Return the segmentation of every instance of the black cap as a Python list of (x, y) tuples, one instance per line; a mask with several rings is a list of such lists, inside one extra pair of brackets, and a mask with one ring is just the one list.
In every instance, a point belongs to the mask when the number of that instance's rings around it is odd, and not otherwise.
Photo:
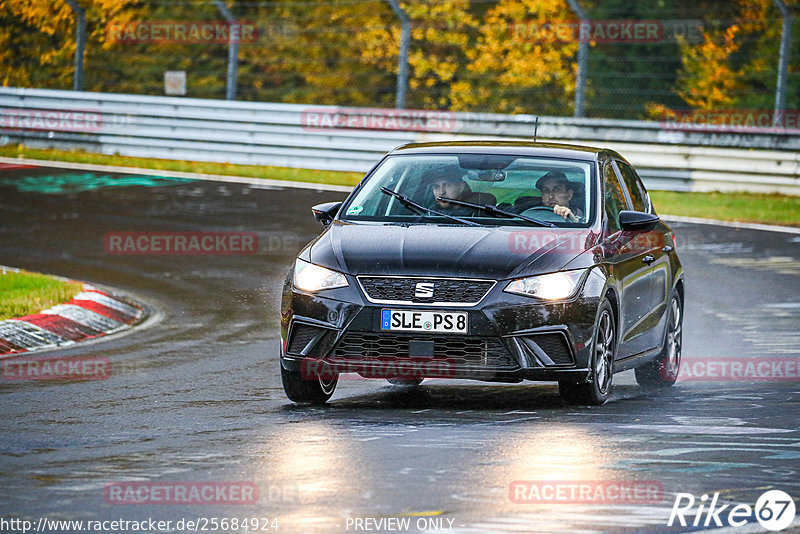
[(572, 189), (572, 184), (567, 178), (565, 174), (561, 171), (550, 171), (544, 175), (537, 180), (536, 184), (536, 188), (541, 190), (543, 182), (548, 180), (552, 180), (562, 184), (569, 189)]

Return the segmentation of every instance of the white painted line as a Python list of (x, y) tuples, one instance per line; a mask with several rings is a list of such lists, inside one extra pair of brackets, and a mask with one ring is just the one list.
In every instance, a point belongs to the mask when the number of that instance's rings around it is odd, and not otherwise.
[(796, 227), (792, 227), (754, 223), (750, 223), (723, 221), (710, 219), (680, 216), (668, 215), (659, 216), (666, 221), (682, 222), (696, 224), (703, 224), (737, 228), (756, 230), (779, 232), (800, 235), (800, 228)]
[(14, 163), (66, 169), (127, 174), (135, 174), (171, 178), (178, 178), (233, 183), (238, 183), (267, 186), (278, 188), (297, 188), (321, 191), (330, 191), (350, 193), (354, 186), (345, 186), (285, 180), (264, 179), (258, 178), (222, 175), (197, 173), (116, 166), (42, 160), (0, 157), (0, 163)]

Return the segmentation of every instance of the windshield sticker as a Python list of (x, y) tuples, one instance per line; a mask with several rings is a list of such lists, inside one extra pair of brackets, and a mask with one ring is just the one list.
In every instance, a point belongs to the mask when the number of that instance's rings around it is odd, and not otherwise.
[(352, 206), (347, 210), (346, 214), (349, 215), (357, 215), (363, 210), (363, 206), (357, 205), (356, 206)]

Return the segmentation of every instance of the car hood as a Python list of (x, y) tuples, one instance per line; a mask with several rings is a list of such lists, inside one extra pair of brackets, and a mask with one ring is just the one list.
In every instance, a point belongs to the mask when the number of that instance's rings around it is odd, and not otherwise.
[(350, 274), (441, 276), (501, 279), (558, 271), (582, 251), (593, 245), (596, 235), (587, 230), (520, 227), (480, 227), (437, 225), (371, 225), (345, 223), (336, 221), (301, 253), (301, 257), (319, 265)]

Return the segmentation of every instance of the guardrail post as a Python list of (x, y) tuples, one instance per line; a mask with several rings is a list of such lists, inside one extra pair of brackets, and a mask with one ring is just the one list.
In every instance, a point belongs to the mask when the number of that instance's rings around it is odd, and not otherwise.
[(585, 91), (586, 81), (588, 74), (587, 66), (588, 56), (588, 41), (582, 38), (581, 27), (590, 22), (588, 18), (577, 0), (567, 0), (570, 7), (579, 18), (578, 34), (579, 44), (577, 57), (578, 67), (574, 105), (574, 117), (584, 117), (585, 111)]
[(76, 40), (76, 48), (74, 64), (73, 90), (78, 91), (83, 91), (84, 82), (83, 81), (83, 71), (84, 55), (86, 35), (86, 25), (85, 10), (78, 4), (76, 0), (65, 0), (77, 17)]
[(238, 48), (241, 31), (236, 19), (228, 9), (222, 0), (213, 0), (216, 6), (230, 25), (229, 32), (229, 40), (226, 97), (227, 100), (235, 100), (237, 91)]
[(386, 0), (401, 21), (401, 42), (399, 52), (396, 97), (395, 107), (403, 110), (406, 106), (406, 95), (408, 84), (408, 57), (410, 45), (410, 19), (400, 6), (397, 0)]
[(774, 114), (773, 119), (773, 126), (778, 127), (782, 126), (784, 116), (786, 101), (786, 91), (791, 42), (792, 24), (792, 16), (789, 9), (783, 0), (773, 0), (776, 7), (780, 10), (782, 17), (782, 29), (777, 82)]

